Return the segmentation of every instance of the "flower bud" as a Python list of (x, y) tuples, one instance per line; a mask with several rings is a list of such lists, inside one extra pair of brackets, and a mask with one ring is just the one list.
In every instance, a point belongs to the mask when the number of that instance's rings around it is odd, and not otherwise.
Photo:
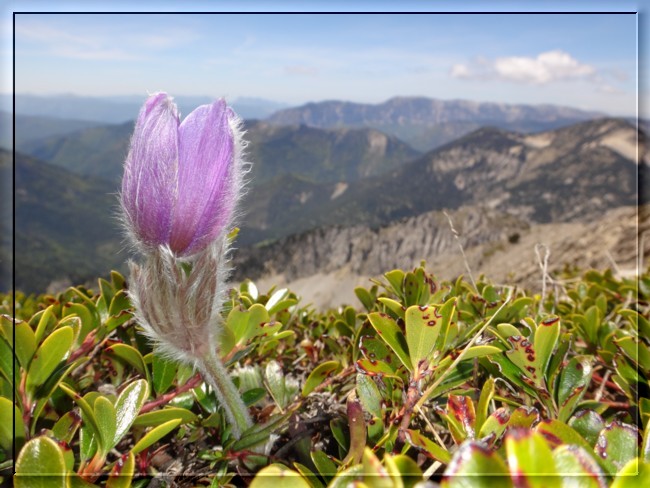
[(121, 196), (121, 202), (127, 231), (136, 245), (142, 250), (149, 251), (159, 247), (167, 247), (177, 257), (189, 257), (205, 249), (225, 232), (230, 223), (241, 192), (243, 175), (245, 171), (242, 156), (243, 143), (240, 120), (222, 99), (195, 109), (181, 124), (176, 106), (166, 93), (158, 93), (149, 97), (141, 110), (136, 123), (124, 169)]

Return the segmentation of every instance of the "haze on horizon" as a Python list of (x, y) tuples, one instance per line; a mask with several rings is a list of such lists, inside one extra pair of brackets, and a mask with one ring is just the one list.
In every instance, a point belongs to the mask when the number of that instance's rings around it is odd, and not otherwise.
[(635, 115), (637, 104), (637, 48), (635, 15), (593, 14), (496, 14), (410, 14), (406, 15), (354, 14), (321, 15), (317, 14), (217, 14), (207, 15), (183, 14), (87, 14), (17, 14), (16, 19), (16, 92), (39, 95), (70, 94), (85, 96), (133, 96), (163, 90), (175, 96), (252, 97), (293, 105), (326, 100), (340, 100), (364, 103), (381, 103), (395, 96), (422, 96), (447, 100), (458, 99), (515, 104), (554, 104), (604, 112), (613, 115)]

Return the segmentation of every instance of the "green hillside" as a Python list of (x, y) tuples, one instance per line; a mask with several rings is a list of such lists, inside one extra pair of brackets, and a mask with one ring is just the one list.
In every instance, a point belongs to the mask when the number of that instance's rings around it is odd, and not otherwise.
[[(127, 256), (122, 250), (122, 240), (120, 227), (114, 215), (117, 202), (113, 184), (100, 179), (81, 177), (57, 167), (18, 153), (15, 161), (16, 175), (16, 236), (16, 287), (27, 292), (45, 290), (53, 280), (68, 280), (78, 282), (108, 271), (113, 267), (122, 268)], [(0, 150), (2, 178), (10, 177), (11, 153), (5, 150)]]

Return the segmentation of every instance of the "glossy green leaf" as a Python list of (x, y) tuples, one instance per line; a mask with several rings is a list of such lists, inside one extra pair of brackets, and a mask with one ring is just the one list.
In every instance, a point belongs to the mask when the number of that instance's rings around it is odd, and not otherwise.
[(175, 419), (166, 422), (152, 429), (139, 440), (131, 450), (131, 453), (135, 455), (157, 442), (169, 433), (175, 429), (182, 423), (182, 419)]
[(105, 352), (107, 354), (121, 359), (135, 368), (139, 373), (148, 378), (149, 378), (149, 373), (142, 355), (138, 350), (131, 346), (126, 344), (118, 343), (119, 344), (114, 344), (106, 348)]
[(575, 430), (564, 423), (554, 419), (544, 419), (536, 425), (534, 430), (545, 438), (551, 447), (551, 449), (563, 444), (580, 446), (587, 451), (591, 451), (591, 447), (583, 437), (578, 434)]
[(600, 414), (599, 414), (593, 410), (581, 410), (571, 418), (568, 424), (571, 427), (586, 440), (589, 445), (593, 447), (596, 443), (601, 431), (605, 428), (605, 422)]
[[(90, 441), (88, 434), (92, 433), (96, 438), (96, 442), (101, 443), (102, 436), (100, 428), (95, 417), (94, 409), (92, 407), (87, 401), (74, 391), (67, 385), (61, 383), (59, 386), (67, 395), (75, 401), (82, 411), (87, 430), (85, 431), (86, 437), (86, 447), (89, 447)], [(99, 447), (102, 448), (101, 444)]]
[(132, 480), (135, 470), (135, 458), (132, 452), (130, 452), (116, 461), (112, 468), (106, 483), (106, 488), (127, 488), (131, 487)]
[(115, 403), (116, 421), (115, 442), (118, 442), (127, 432), (135, 420), (139, 412), (149, 395), (149, 389), (148, 384), (143, 378), (132, 382), (124, 388), (118, 397)]
[[(25, 440), (25, 428), (20, 410), (8, 398), (0, 397), (0, 422), (0, 447), (8, 452), (12, 450), (14, 440), (13, 432), (14, 428), (16, 432), (16, 440), (17, 448), (23, 444)], [(15, 425), (12, 420), (15, 419)]]
[(41, 314), (39, 318), (38, 323), (35, 330), (35, 335), (36, 343), (39, 344), (44, 339), (46, 332), (56, 321), (53, 311), (54, 306), (50, 305)]
[(28, 371), (26, 384), (28, 390), (32, 390), (44, 383), (55, 370), (61, 361), (69, 354), (74, 338), (74, 333), (72, 327), (66, 326), (56, 330), (45, 339), (34, 355)]
[(606, 469), (610, 475), (614, 475), (639, 454), (639, 447), (640, 435), (637, 427), (617, 421), (614, 421), (605, 428), (598, 437), (594, 451), (601, 458), (601, 463)]
[(13, 351), (11, 347), (3, 337), (0, 337), (0, 372), (5, 379), (10, 383), (13, 384), (14, 373), (19, 371), (21, 365), (17, 364), (14, 365), (14, 360)]
[(380, 313), (372, 313), (367, 316), (370, 322), (380, 336), (395, 353), (404, 365), (411, 371), (413, 367), (408, 352), (408, 347), (404, 335), (395, 321), (386, 314)]
[(606, 488), (607, 484), (605, 476), (598, 464), (588, 452), (579, 446), (571, 445), (561, 445), (553, 451), (552, 455), (557, 474), (570, 479), (563, 478), (562, 486), (578, 486), (581, 488)]
[(638, 458), (634, 458), (627, 463), (617, 474), (610, 488), (636, 488), (650, 485), (650, 464), (647, 463)]
[(306, 397), (310, 393), (326, 379), (340, 369), (341, 365), (338, 361), (327, 361), (317, 366), (311, 373), (306, 380), (302, 390), (302, 395)]
[(512, 486), (507, 466), (497, 453), (486, 448), (482, 443), (475, 441), (469, 441), (462, 444), (449, 463), (441, 483), (442, 488), (493, 488), (497, 486), (501, 488), (507, 488)]
[(80, 344), (92, 330), (95, 330), (99, 325), (99, 317), (93, 314), (91, 310), (85, 305), (78, 303), (68, 303), (63, 310), (63, 315), (66, 316), (76, 315), (81, 321), (81, 327), (77, 339), (77, 343)]
[(132, 425), (142, 427), (155, 426), (176, 419), (181, 420), (181, 423), (189, 423), (195, 421), (197, 418), (196, 414), (189, 410), (184, 408), (174, 407), (167, 407), (163, 409), (145, 413), (138, 415)]
[(97, 425), (99, 429), (99, 433), (101, 440), (102, 452), (105, 456), (115, 445), (117, 440), (116, 437), (116, 411), (112, 403), (105, 397), (101, 396), (94, 402), (94, 413)]
[(271, 464), (258, 472), (248, 488), (277, 488), (281, 486), (283, 488), (311, 488), (309, 484), (300, 474), (280, 464)]
[(15, 468), (14, 488), (66, 488), (66, 466), (63, 452), (55, 441), (44, 436), (31, 439), (23, 448), (18, 455)]
[(510, 472), (515, 475), (519, 485), (534, 487), (545, 487), (560, 486), (560, 480), (556, 475), (555, 465), (553, 461), (551, 448), (542, 436), (534, 431), (516, 430), (506, 436), (505, 444), (507, 460)]
[(15, 338), (14, 351), (19, 362), (24, 370), (27, 370), (34, 354), (37, 346), (35, 335), (30, 325), (26, 322), (17, 322), (14, 327)]

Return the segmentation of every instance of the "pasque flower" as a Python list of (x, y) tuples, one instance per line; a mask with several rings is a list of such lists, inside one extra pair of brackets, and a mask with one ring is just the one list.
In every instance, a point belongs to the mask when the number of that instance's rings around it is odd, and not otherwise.
[(242, 159), (244, 144), (240, 120), (222, 99), (197, 108), (181, 123), (176, 106), (165, 93), (157, 93), (148, 98), (137, 119), (124, 169), (121, 196), (123, 218), (128, 235), (144, 256), (143, 264), (130, 263), (131, 275), (129, 294), (135, 308), (136, 318), (159, 351), (169, 357), (192, 365), (201, 371), (205, 380), (212, 385), (220, 400), (236, 436), (251, 425), (249, 414), (219, 357), (217, 344), (222, 325), (221, 310), (228, 269), (228, 235), (241, 191), (246, 166)]
[(242, 164), (241, 160), (242, 142), (239, 119), (223, 100), (199, 107), (180, 123), (176, 106), (166, 93), (158, 93), (149, 97), (142, 109), (137, 120), (125, 166), (121, 198), (127, 225), (135, 240), (143, 248), (168, 247), (177, 257), (188, 257), (204, 249), (229, 225), (241, 188)]

